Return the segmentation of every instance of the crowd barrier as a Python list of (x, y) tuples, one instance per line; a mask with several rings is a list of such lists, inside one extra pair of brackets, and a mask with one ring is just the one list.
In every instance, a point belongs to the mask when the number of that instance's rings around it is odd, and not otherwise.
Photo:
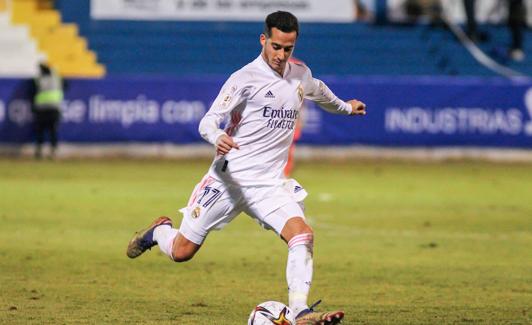
[[(485, 148), (532, 149), (532, 79), (509, 80), (503, 79), (428, 77), (403, 78), (353, 77), (345, 78), (327, 77), (322, 78), (337, 95), (343, 99), (358, 98), (367, 104), (368, 115), (351, 117), (330, 114), (308, 102), (302, 114), (304, 128), (300, 142), (310, 146), (350, 146), (357, 145), (390, 148), (464, 147)], [(131, 78), (121, 77), (98, 80), (69, 80), (63, 110), (63, 118), (60, 129), (60, 138), (62, 142), (91, 144), (120, 143), (168, 143), (178, 145), (190, 145), (204, 143), (197, 130), (199, 121), (209, 108), (226, 77), (192, 77), (171, 79), (161, 78)], [(31, 142), (33, 134), (30, 93), (31, 80), (1, 79), (0, 84), (0, 144), (21, 144)]]

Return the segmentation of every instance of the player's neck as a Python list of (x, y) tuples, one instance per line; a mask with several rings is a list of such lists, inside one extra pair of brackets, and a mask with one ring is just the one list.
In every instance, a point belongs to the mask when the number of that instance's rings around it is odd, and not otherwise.
[(266, 65), (273, 71), (277, 74), (278, 74), (279, 77), (284, 78), (284, 71), (286, 68), (286, 64), (282, 71), (279, 71), (275, 69), (268, 63), (268, 59), (265, 56), (263, 52), (261, 53), (261, 57)]

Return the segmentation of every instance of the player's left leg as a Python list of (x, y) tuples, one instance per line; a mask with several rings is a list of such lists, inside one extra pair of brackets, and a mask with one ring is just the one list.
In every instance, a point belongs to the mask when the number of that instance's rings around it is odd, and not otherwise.
[[(313, 230), (305, 221), (303, 209), (301, 204), (295, 201), (290, 202), (290, 200), (276, 209), (264, 215), (260, 213), (262, 210), (260, 204), (265, 201), (273, 202), (267, 198), (257, 205), (251, 205), (255, 209), (249, 212), (259, 212), (249, 214), (260, 221), (265, 227), (273, 229), (288, 245), (288, 255), (286, 271), (286, 277), (288, 285), (289, 301), (289, 306), (296, 315), (302, 311), (308, 309), (307, 300), (311, 285), (313, 270)], [(278, 195), (276, 200), (280, 201), (284, 198)]]
[(298, 216), (288, 219), (281, 232), (282, 238), (287, 242), (289, 251), (286, 274), (289, 290), (289, 306), (294, 311), (298, 325), (330, 325), (337, 324), (344, 318), (344, 312), (339, 310), (326, 312), (316, 312), (313, 308), (316, 304), (309, 308), (307, 304), (308, 295), (311, 285), (313, 269), (313, 229), (305, 222), (304, 218)]

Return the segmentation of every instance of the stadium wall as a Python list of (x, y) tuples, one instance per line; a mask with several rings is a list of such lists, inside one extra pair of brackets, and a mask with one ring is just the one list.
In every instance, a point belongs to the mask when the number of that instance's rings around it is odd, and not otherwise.
[[(304, 125), (301, 143), (311, 150), (318, 148), (329, 155), (335, 155), (329, 150), (322, 150), (334, 146), (337, 153), (344, 152), (342, 156), (349, 156), (350, 148), (364, 149), (365, 154), (376, 153), (376, 149), (387, 149), (388, 155), (401, 149), (415, 149), (419, 152), (436, 149), (454, 156), (467, 156), (471, 153), (492, 150), (532, 152), (532, 79), (509, 80), (505, 79), (421, 77), (398, 78), (384, 77), (356, 77), (342, 78), (328, 77), (323, 80), (342, 98), (359, 98), (367, 103), (369, 114), (364, 117), (348, 117), (329, 114), (309, 101), (302, 115)], [(61, 141), (69, 144), (70, 152), (76, 152), (97, 155), (97, 148), (106, 148), (101, 155), (132, 153), (163, 156), (210, 155), (213, 151), (201, 147), (206, 144), (197, 132), (198, 123), (216, 96), (226, 78), (201, 76), (177, 78), (110, 78), (99, 80), (70, 80), (63, 108), (63, 121), (60, 129)], [(33, 136), (29, 80), (5, 79), (0, 81), (0, 141), (4, 153), (20, 152), (19, 148), (31, 143)], [(281, 118), (274, 118), (270, 124), (285, 125)], [(305, 156), (313, 156), (308, 151)]]

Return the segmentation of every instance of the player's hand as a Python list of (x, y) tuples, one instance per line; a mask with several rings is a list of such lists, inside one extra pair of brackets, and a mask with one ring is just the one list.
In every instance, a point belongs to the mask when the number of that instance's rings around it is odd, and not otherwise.
[(347, 102), (347, 103), (351, 105), (352, 111), (353, 112), (349, 115), (366, 115), (366, 104), (360, 101), (354, 99)]
[(217, 140), (216, 149), (217, 150), (217, 154), (224, 155), (228, 153), (232, 148), (239, 149), (239, 145), (235, 143), (231, 137), (226, 134), (222, 134)]

